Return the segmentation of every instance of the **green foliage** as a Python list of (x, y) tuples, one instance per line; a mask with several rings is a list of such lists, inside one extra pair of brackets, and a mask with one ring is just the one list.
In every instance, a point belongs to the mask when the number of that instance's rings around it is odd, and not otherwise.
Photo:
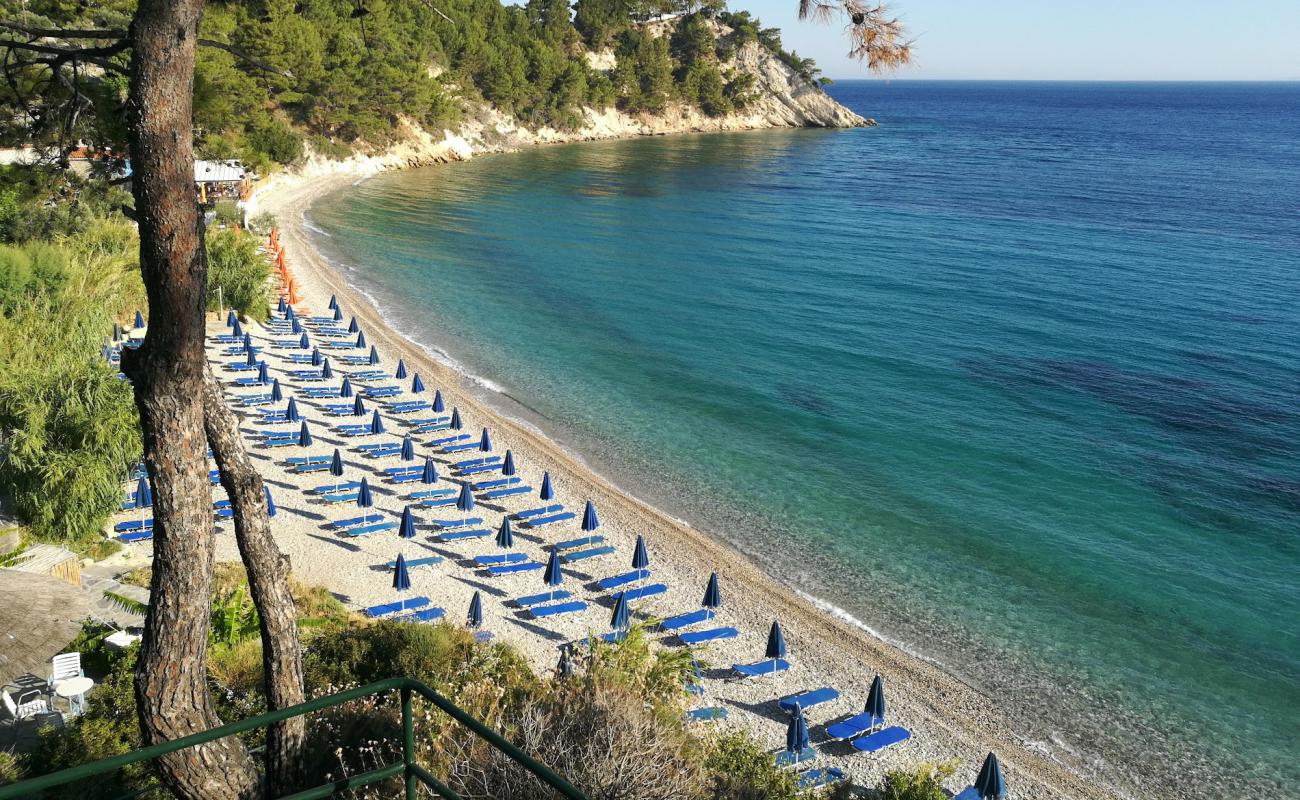
[(667, 38), (653, 36), (638, 29), (628, 29), (620, 35), (616, 50), (617, 64), (611, 76), (620, 100), (620, 107), (631, 112), (657, 112), (662, 110), (674, 96), (673, 67)]
[(215, 203), (213, 211), (214, 215), (214, 222), (221, 226), (229, 227), (242, 222), (242, 214), (238, 207), (236, 201), (229, 199), (223, 199)]
[(723, 734), (714, 742), (705, 759), (705, 765), (713, 779), (713, 797), (735, 800), (794, 800), (798, 795), (796, 779), (791, 772), (776, 767), (772, 755), (741, 731), (732, 730)]
[(945, 800), (949, 796), (942, 788), (942, 781), (953, 774), (958, 764), (954, 761), (936, 764), (925, 762), (915, 764), (908, 768), (891, 770), (884, 775), (879, 786), (878, 793), (879, 800)]
[(628, 26), (630, 7), (628, 0), (578, 0), (575, 4), (573, 24), (589, 47), (598, 50), (610, 46), (616, 35)]
[(256, 239), (245, 232), (222, 230), (209, 232), (206, 238), (208, 265), (208, 281), (207, 302), (209, 310), (217, 310), (218, 302), (237, 310), (240, 314), (258, 319), (265, 319), (268, 312), (268, 284), (269, 267), (264, 257), (258, 252)]
[(23, 774), (20, 768), (17, 757), (6, 751), (0, 751), (0, 786), (9, 783), (16, 782)]
[(643, 624), (638, 623), (631, 626), (621, 643), (609, 644), (595, 638), (590, 639), (586, 669), (580, 680), (592, 686), (601, 685), (621, 686), (647, 702), (667, 705), (675, 712), (679, 712), (686, 684), (693, 672), (694, 653), (689, 649), (675, 648), (655, 648)]
[(209, 638), (210, 644), (215, 645), (233, 646), (260, 635), (260, 621), (256, 608), (247, 594), (243, 585), (239, 585), (230, 593), (214, 596), (211, 604)]

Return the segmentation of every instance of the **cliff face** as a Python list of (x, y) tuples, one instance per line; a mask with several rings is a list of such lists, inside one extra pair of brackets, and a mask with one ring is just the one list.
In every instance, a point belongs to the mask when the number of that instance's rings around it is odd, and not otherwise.
[[(719, 65), (723, 72), (753, 75), (755, 100), (742, 111), (719, 117), (710, 117), (695, 107), (674, 103), (659, 114), (630, 114), (614, 108), (583, 110), (583, 123), (577, 130), (559, 130), (546, 127), (530, 128), (486, 103), (467, 101), (462, 108), (462, 120), (455, 130), (429, 131), (407, 123), (402, 141), (378, 154), (333, 161), (311, 153), (301, 174), (361, 173), (469, 158), (476, 154), (513, 151), (540, 144), (697, 132), (735, 131), (785, 127), (860, 127), (874, 124), (834, 101), (821, 88), (809, 83), (762, 45), (751, 42), (737, 49), (733, 58)], [(596, 69), (611, 70), (614, 66), (613, 53), (586, 53), (587, 61)], [(668, 35), (672, 22), (649, 23), (645, 29), (656, 35)], [(731, 32), (727, 26), (713, 20), (716, 34), (721, 37)]]

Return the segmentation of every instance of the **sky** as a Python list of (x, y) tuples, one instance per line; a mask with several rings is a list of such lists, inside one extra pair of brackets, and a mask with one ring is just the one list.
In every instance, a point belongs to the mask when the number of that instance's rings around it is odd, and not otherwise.
[[(1127, 80), (1300, 80), (1300, 0), (974, 0), (885, 0), (891, 12), (903, 20), (917, 41), (913, 65), (889, 77), (893, 79)], [(781, 27), (785, 47), (815, 58), (824, 73), (837, 80), (873, 77), (863, 66), (845, 56), (849, 48), (842, 20), (826, 24), (797, 20), (797, 0), (729, 0), (729, 8), (750, 10), (768, 27)]]

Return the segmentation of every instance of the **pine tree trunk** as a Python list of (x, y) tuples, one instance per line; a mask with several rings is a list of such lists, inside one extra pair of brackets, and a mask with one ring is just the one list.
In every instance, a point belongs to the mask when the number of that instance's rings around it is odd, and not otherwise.
[[(226, 404), (216, 377), (207, 369), (204, 382), (205, 427), (231, 505), (237, 541), (250, 586), (252, 597), (259, 613), (263, 651), (264, 684), (269, 711), (300, 704), (305, 700), (295, 607), (288, 583), (289, 559), (280, 552), (271, 534), (263, 481), (245, 451), (236, 418)], [(273, 725), (267, 733), (267, 776), (273, 797), (291, 793), (300, 782), (306, 718), (298, 717)]]
[[(151, 744), (200, 732), (220, 724), (208, 691), (206, 665), (213, 554), (212, 508), (206, 469), (203, 390), (205, 271), (200, 249), (199, 212), (194, 193), (192, 135), (192, 91), (197, 31), (203, 0), (139, 0), (131, 30), (132, 44), (127, 123), (133, 174), (132, 186), (139, 225), (141, 268), (150, 308), (146, 341), (137, 352), (125, 351), (121, 365), (133, 382), (141, 419), (146, 467), (153, 483), (154, 551), (150, 601), (135, 677), (137, 709), (145, 742)], [(244, 744), (233, 737), (160, 758), (157, 765), (164, 782), (177, 796), (189, 800), (254, 798), (261, 784)]]

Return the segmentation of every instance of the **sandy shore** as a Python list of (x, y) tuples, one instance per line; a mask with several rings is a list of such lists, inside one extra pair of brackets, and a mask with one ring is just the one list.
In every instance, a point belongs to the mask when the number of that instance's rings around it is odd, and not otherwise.
[[(922, 761), (960, 760), (948, 788), (955, 792), (969, 784), (990, 749), (999, 755), (1013, 796), (1021, 798), (1106, 798), (1120, 796), (1017, 736), (987, 697), (947, 673), (823, 612), (722, 543), (625, 494), (534, 430), (476, 401), (461, 377), (385, 326), (381, 315), (312, 248), (302, 217), (313, 200), (356, 179), (355, 173), (320, 177), (280, 176), (254, 199), (255, 211), (275, 213), (300, 296), (299, 311), (323, 314), (333, 293), (347, 315), (356, 317), (369, 343), (376, 346), (390, 375), (400, 357), (427, 385), (426, 400), (439, 388), (449, 408), (458, 407), (468, 434), (489, 428), (496, 453), (512, 450), (525, 484), (538, 487), (543, 470), (550, 471), (560, 502), (580, 516), (584, 501), (593, 500), (602, 522), (599, 532), (617, 552), (566, 567), (564, 588), (590, 604), (586, 611), (558, 619), (534, 620), (507, 601), (545, 590), (540, 571), (492, 579), (472, 565), (473, 556), (498, 552), (492, 538), (449, 544), (437, 543), (429, 526), (421, 526), (416, 539), (404, 540), (391, 531), (351, 540), (338, 535), (327, 522), (361, 513), (349, 504), (332, 508), (304, 490), (333, 481), (329, 474), (295, 475), (283, 464), (285, 457), (330, 454), (336, 446), (345, 452), (345, 481), (368, 477), (375, 491), (375, 512), (396, 521), (412, 488), (382, 481), (382, 469), (401, 464), (399, 458), (368, 459), (351, 448), (362, 441), (399, 441), (406, 428), (400, 416), (384, 415), (388, 435), (353, 441), (333, 433), (333, 425), (355, 419), (326, 417), (321, 402), (302, 398), (299, 384), (286, 377), (288, 350), (270, 349), (265, 330), (252, 330), (287, 397), (295, 395), (316, 439), (311, 448), (252, 449), (280, 509), (272, 525), (300, 580), (330, 587), (347, 605), (357, 608), (397, 599), (384, 563), (396, 557), (444, 556), (442, 564), (413, 571), (411, 595), (428, 596), (454, 622), (462, 621), (474, 590), (483, 592), (485, 628), (523, 650), (538, 671), (554, 668), (560, 644), (608, 630), (611, 593), (594, 590), (594, 580), (629, 571), (635, 535), (643, 534), (650, 549), (652, 581), (667, 584), (669, 592), (633, 603), (636, 618), (661, 617), (697, 609), (710, 571), (719, 572), (724, 600), (715, 624), (736, 627), (739, 637), (702, 647), (706, 694), (696, 704), (727, 706), (730, 725), (742, 726), (775, 751), (784, 745), (785, 721), (773, 702), (779, 696), (824, 686), (838, 688), (840, 700), (809, 710), (808, 720), (821, 765), (839, 765), (857, 785), (873, 786), (885, 770)], [(825, 742), (824, 725), (861, 710), (872, 678), (878, 672), (884, 678), (890, 724), (909, 728), (913, 738), (874, 756), (857, 755), (846, 745)], [(726, 680), (729, 664), (760, 661), (772, 620), (782, 621), (792, 668), (780, 677), (738, 682)], [(546, 544), (580, 536), (578, 519), (535, 531), (516, 526), (516, 549), (535, 561), (546, 561)], [(540, 505), (534, 492), (478, 506), (473, 514), (494, 530), (504, 515)], [(416, 437), (418, 460), (433, 454), (445, 483), (451, 461), (475, 457), (478, 452), (441, 456), (427, 445), (433, 434)], [(218, 558), (237, 561), (232, 535), (221, 535)], [(420, 511), (422, 520), (464, 516), (452, 508)], [(208, 356), (218, 365), (237, 360), (212, 343)], [(246, 414), (245, 431), (265, 427)], [(229, 386), (230, 396), (256, 391)], [(213, 320), (209, 332), (222, 332), (222, 322)], [(223, 379), (239, 374), (217, 368)], [(674, 639), (656, 634), (666, 647)], [(147, 553), (148, 543), (131, 546)]]

